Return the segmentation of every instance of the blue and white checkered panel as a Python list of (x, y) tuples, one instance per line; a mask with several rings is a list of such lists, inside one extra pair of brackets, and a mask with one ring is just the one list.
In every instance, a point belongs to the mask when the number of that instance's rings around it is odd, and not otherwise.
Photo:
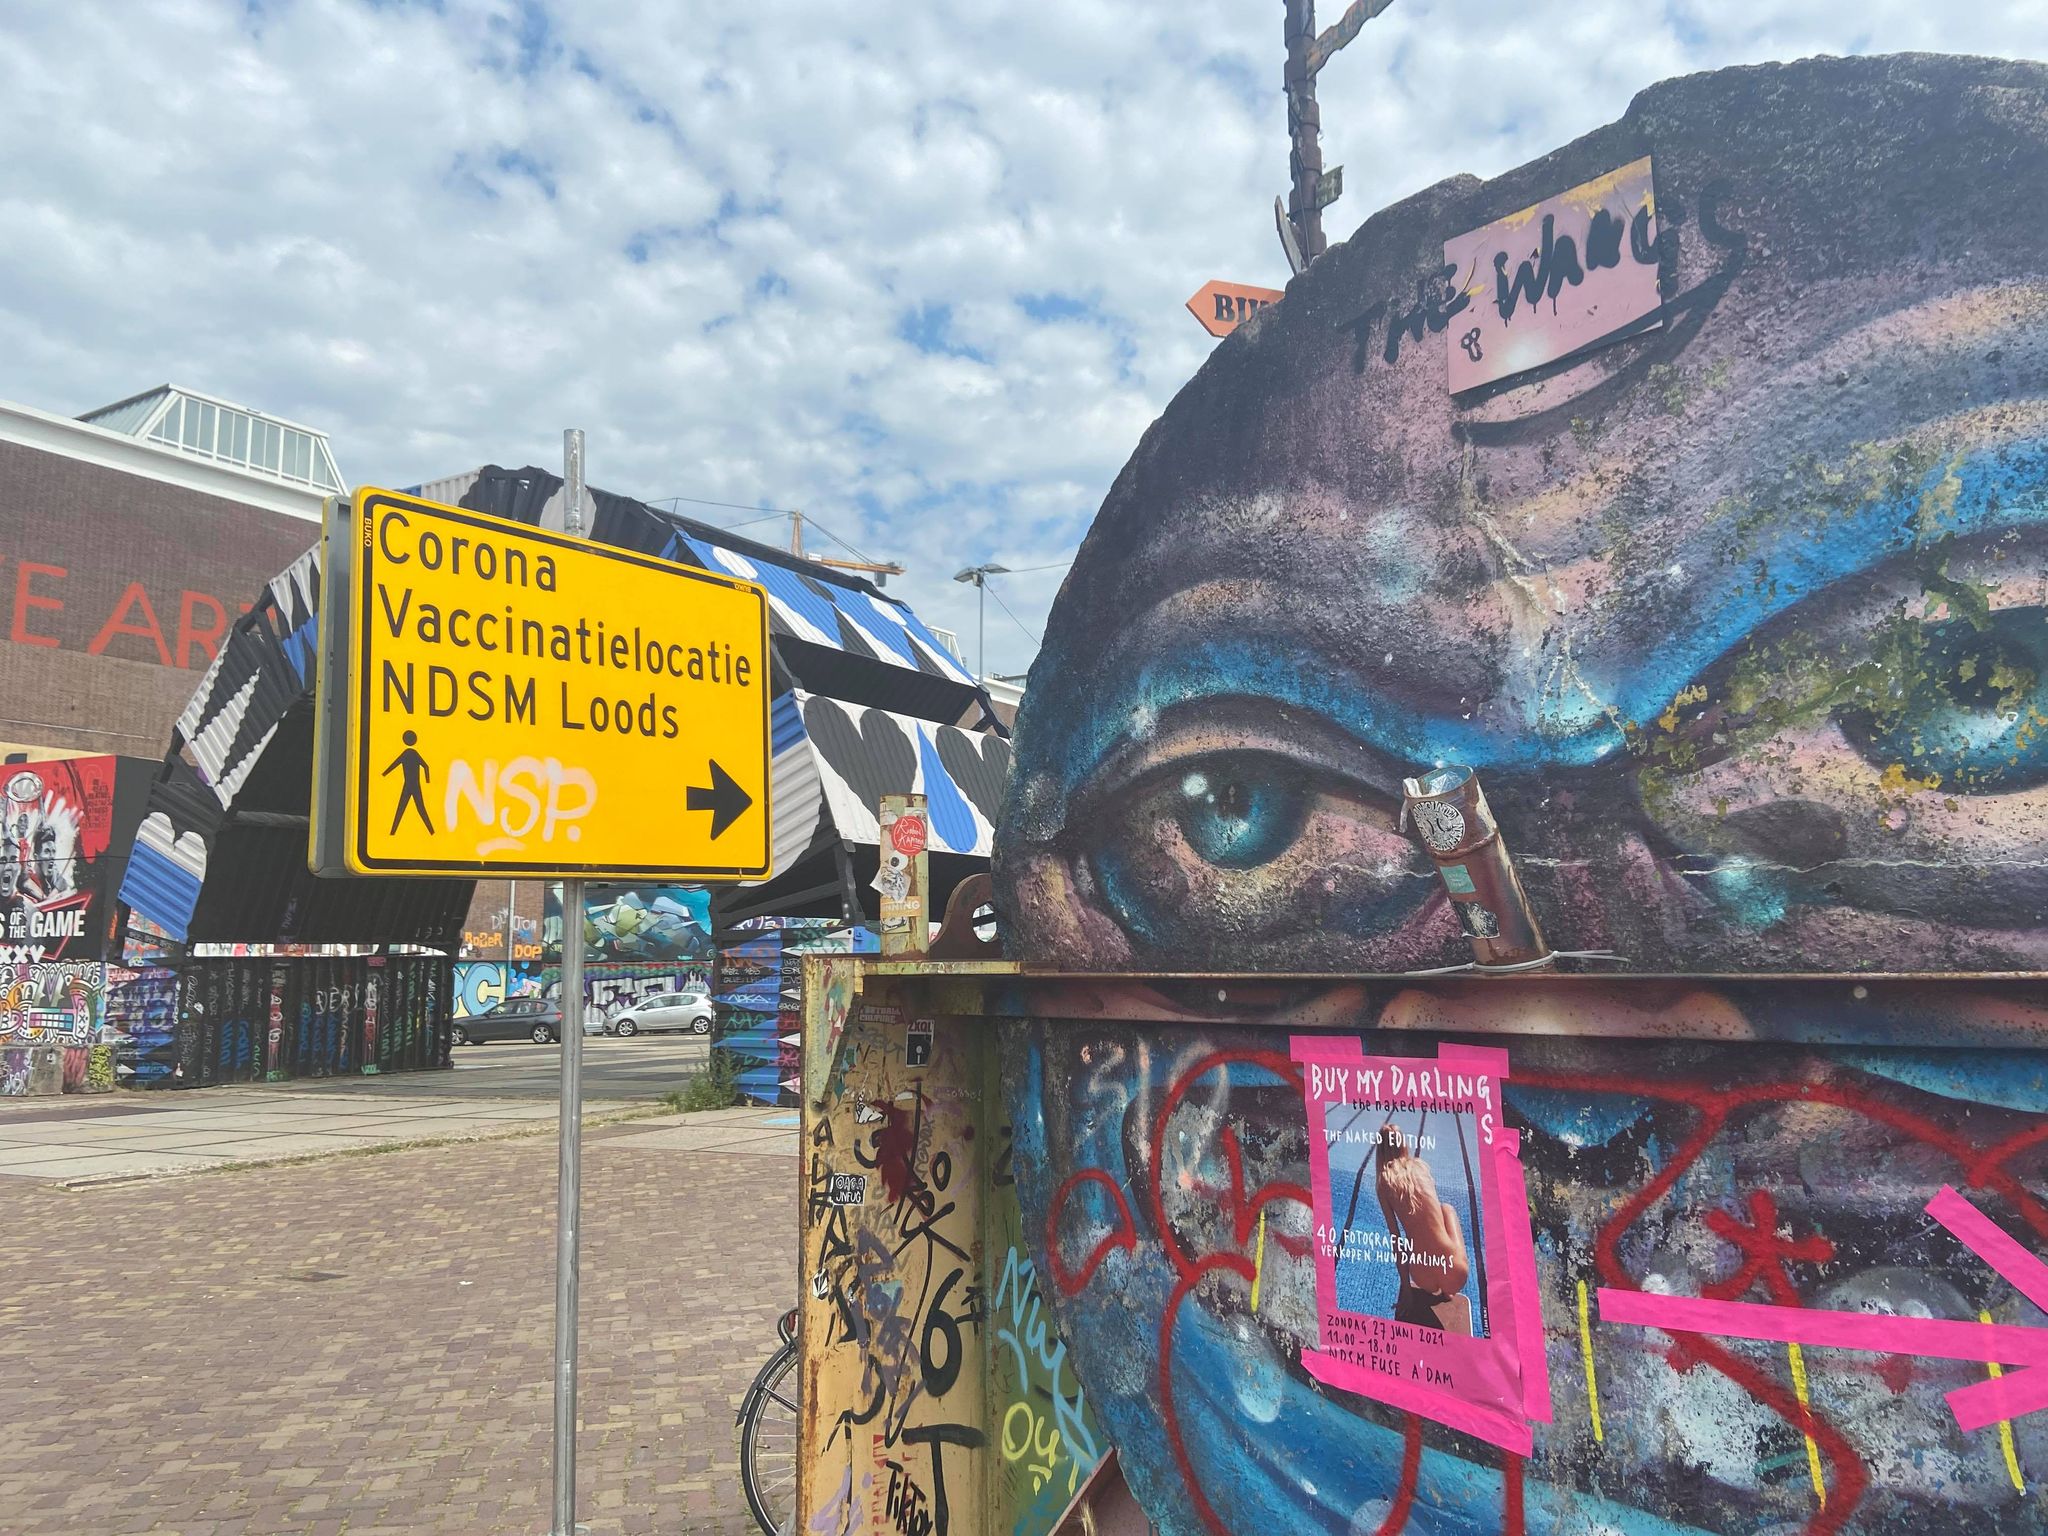
[(879, 842), (878, 805), (884, 793), (921, 793), (926, 797), (933, 844), (937, 851), (986, 856), (992, 853), (993, 831), (1010, 765), (1010, 744), (1005, 739), (800, 692), (796, 694), (827, 807), (838, 835), (852, 844)]
[(718, 570), (760, 584), (768, 594), (778, 627), (794, 637), (971, 685), (973, 678), (910, 609), (858, 589), (812, 578), (772, 562), (756, 561), (730, 549), (678, 533), (672, 540), (672, 551), (685, 550), (707, 569)]
[(193, 757), (189, 770), (175, 758), (151, 792), (150, 805), (131, 852), (119, 899), (176, 939), (184, 939), (206, 875), (210, 845), (222, 812), (228, 810), (290, 708), (312, 684), (316, 666), (320, 550), (316, 544), (271, 581), (257, 610), (238, 619), (230, 628), (177, 722), (177, 737)]
[(206, 874), (211, 839), (220, 825), (223, 811), (213, 786), (203, 781), (195, 769), (180, 759), (173, 759), (150, 788), (146, 812), (129, 855), (118, 899), (177, 940), (186, 938)]
[(935, 634), (907, 607), (862, 592), (843, 590), (838, 595), (845, 603), (862, 605), (875, 615), (875, 631), (891, 638), (891, 626), (901, 626), (904, 645), (925, 671), (937, 670), (941, 674), (959, 682), (973, 683), (972, 676), (939, 641)]

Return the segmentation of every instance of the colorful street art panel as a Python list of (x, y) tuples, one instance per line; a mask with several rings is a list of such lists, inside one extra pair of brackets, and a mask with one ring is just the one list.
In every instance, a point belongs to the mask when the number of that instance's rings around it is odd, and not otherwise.
[[(677, 959), (708, 962), (713, 952), (708, 889), (688, 886), (634, 886), (594, 883), (585, 886), (584, 929), (588, 959), (594, 961), (655, 962)], [(547, 892), (542, 927), (549, 953), (559, 955), (562, 917), (560, 886), (551, 884)]]
[(167, 1086), (174, 1081), (177, 1068), (177, 972), (168, 968), (134, 969), (110, 966), (104, 1018), (105, 1031), (116, 1047), (115, 1075), (122, 1086), (144, 1088)]
[(794, 1107), (801, 1069), (801, 1023), (804, 1009), (802, 955), (875, 953), (879, 940), (870, 929), (828, 919), (772, 917), (752, 920), (718, 955), (714, 1049), (729, 1066), (739, 1091), (752, 1103)]
[(97, 961), (0, 961), (0, 1052), (5, 1052), (10, 1066), (0, 1074), (0, 1096), (100, 1092), (113, 1088), (115, 1055), (106, 1018), (109, 968)]
[(473, 1017), (492, 1010), (511, 998), (542, 994), (547, 981), (559, 975), (555, 969), (525, 962), (482, 961), (455, 961), (453, 968), (453, 1017)]

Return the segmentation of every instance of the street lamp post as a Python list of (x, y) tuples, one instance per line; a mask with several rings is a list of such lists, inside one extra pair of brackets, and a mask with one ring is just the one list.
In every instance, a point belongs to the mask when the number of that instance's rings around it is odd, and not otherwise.
[(954, 578), (958, 582), (975, 585), (978, 594), (977, 683), (983, 682), (986, 678), (985, 625), (986, 578), (991, 575), (1007, 573), (1009, 568), (997, 563), (985, 563), (958, 571)]

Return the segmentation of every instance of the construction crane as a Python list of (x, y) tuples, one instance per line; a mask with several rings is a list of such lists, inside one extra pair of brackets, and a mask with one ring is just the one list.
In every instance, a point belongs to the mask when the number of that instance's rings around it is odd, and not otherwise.
[(849, 560), (808, 554), (803, 547), (803, 528), (804, 516), (801, 511), (791, 511), (790, 552), (827, 567), (864, 573), (873, 576), (878, 587), (885, 586), (887, 576), (904, 574), (906, 568), (897, 563)]

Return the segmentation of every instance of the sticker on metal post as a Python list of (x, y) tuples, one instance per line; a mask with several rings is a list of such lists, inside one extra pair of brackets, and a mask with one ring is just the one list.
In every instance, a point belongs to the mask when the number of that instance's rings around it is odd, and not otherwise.
[(827, 1195), (830, 1204), (837, 1207), (854, 1206), (865, 1203), (867, 1176), (861, 1174), (831, 1173), (829, 1180)]

